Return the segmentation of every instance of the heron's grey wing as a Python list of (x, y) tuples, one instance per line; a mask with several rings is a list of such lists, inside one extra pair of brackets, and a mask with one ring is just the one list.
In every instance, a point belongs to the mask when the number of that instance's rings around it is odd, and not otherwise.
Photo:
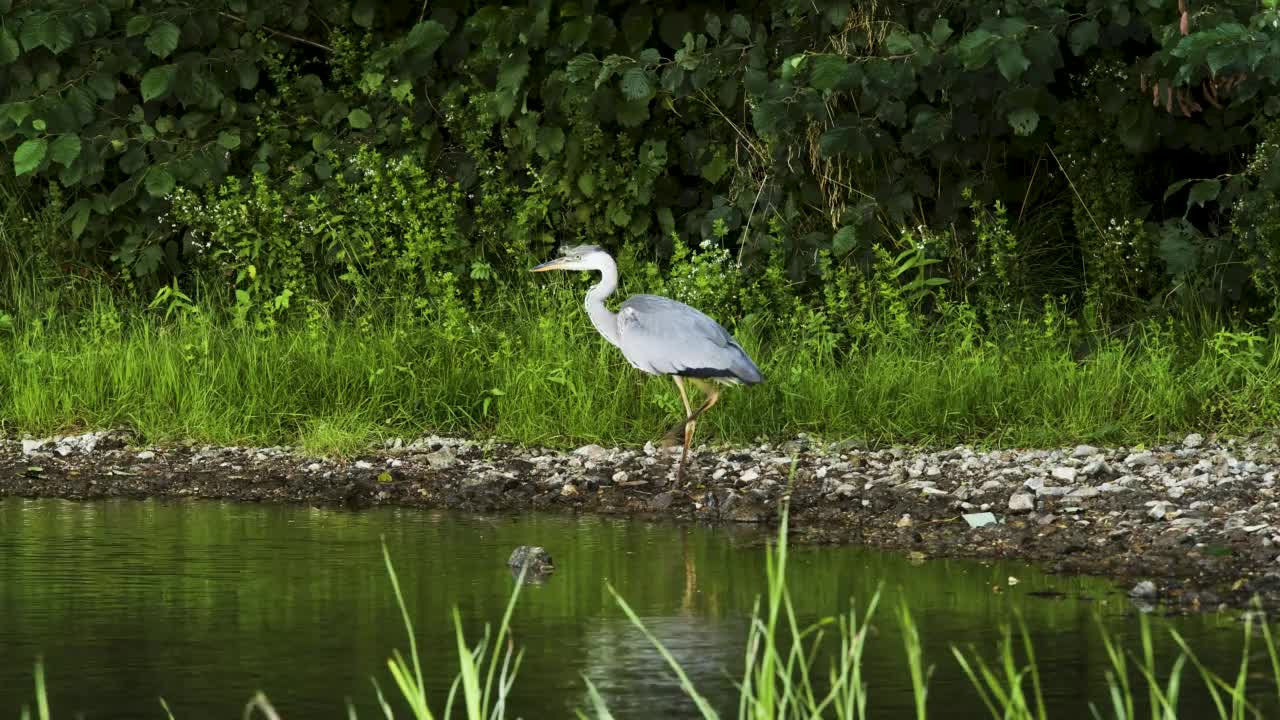
[(678, 375), (752, 384), (764, 380), (757, 366), (728, 332), (716, 321), (693, 307), (665, 297), (650, 295), (635, 295), (624, 302), (618, 316), (619, 346), (629, 361), (638, 368), (649, 373)]

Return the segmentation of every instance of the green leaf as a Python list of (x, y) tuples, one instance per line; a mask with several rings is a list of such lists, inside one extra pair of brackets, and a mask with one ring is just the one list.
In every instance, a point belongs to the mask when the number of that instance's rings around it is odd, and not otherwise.
[(1163, 196), (1162, 202), (1167, 202), (1171, 196), (1193, 181), (1193, 179), (1183, 179), (1168, 186)]
[(669, 207), (664, 206), (657, 209), (656, 214), (659, 225), (664, 235), (670, 235), (675, 229), (675, 223), (673, 213)]
[(1074, 25), (1069, 32), (1069, 43), (1073, 54), (1080, 57), (1097, 44), (1099, 37), (1099, 23), (1093, 19), (1088, 19)]
[(716, 152), (712, 157), (701, 169), (701, 175), (707, 180), (712, 183), (718, 182), (724, 175), (729, 168), (729, 164), (721, 152)]
[(87, 200), (83, 199), (76, 202), (71, 209), (70, 228), (73, 239), (77, 239), (82, 235), (87, 224), (90, 218), (91, 212), (90, 204)]
[(34, 14), (26, 17), (23, 21), (19, 35), (23, 49), (29, 52), (36, 48), (44, 45), (49, 21), (49, 16), (42, 14)]
[(432, 20), (417, 23), (407, 35), (405, 39), (406, 46), (411, 49), (423, 51), (427, 53), (434, 53), (448, 37), (448, 30), (439, 22)]
[(1158, 246), (1158, 254), (1165, 263), (1170, 274), (1179, 275), (1194, 270), (1199, 263), (1197, 248), (1193, 243), (1194, 231), (1183, 221), (1174, 221), (1165, 225), (1160, 232), (1160, 240)]
[(966, 70), (975, 70), (985, 66), (989, 58), (988, 50), (999, 41), (999, 37), (984, 29), (980, 28), (967, 34), (959, 41), (956, 47), (958, 57), (963, 63)]
[(1188, 199), (1188, 209), (1192, 206), (1203, 206), (1206, 202), (1210, 202), (1216, 199), (1220, 193), (1222, 184), (1219, 180), (1213, 179), (1199, 182), (1192, 186)]
[(0, 27), (0, 65), (6, 65), (15, 61), (19, 56), (21, 51), (17, 41), (7, 28)]
[(364, 129), (371, 125), (372, 119), (368, 112), (360, 108), (355, 108), (350, 111), (347, 116), (347, 120), (352, 127), (356, 129)]
[(239, 84), (242, 89), (251, 90), (257, 86), (259, 79), (259, 71), (256, 65), (252, 63), (246, 63), (239, 66), (238, 70)]
[(1007, 41), (1001, 48), (997, 57), (997, 64), (1000, 72), (1008, 83), (1015, 83), (1030, 65), (1020, 45), (1013, 41)]
[(853, 250), (857, 245), (857, 228), (853, 225), (847, 225), (839, 229), (835, 234), (832, 240), (832, 251), (838, 255), (843, 255)]
[(1007, 119), (1017, 135), (1027, 136), (1033, 134), (1038, 126), (1039, 115), (1036, 110), (1029, 108), (1019, 108), (1012, 111), (1008, 114)]
[(4, 113), (14, 125), (20, 125), (30, 114), (32, 108), (30, 102), (16, 102), (7, 105), (7, 107), (0, 105), (0, 107), (4, 107)]
[(151, 68), (144, 75), (141, 82), (141, 91), (144, 102), (158, 98), (169, 92), (177, 71), (177, 66), (171, 64)]
[(742, 40), (749, 40), (750, 32), (750, 25), (746, 18), (740, 14), (736, 14), (731, 18), (730, 25), (730, 31), (733, 36)]
[(930, 34), (930, 40), (936, 46), (940, 46), (953, 35), (953, 31), (949, 23), (946, 18), (939, 17), (935, 22)]
[(179, 27), (168, 21), (163, 21), (150, 30), (144, 44), (148, 50), (158, 57), (166, 58), (176, 50), (180, 36)]
[(833, 90), (844, 78), (847, 70), (848, 64), (844, 57), (832, 54), (822, 54), (814, 57), (811, 66), (809, 84), (815, 89), (822, 91)]
[(220, 132), (217, 141), (220, 146), (227, 150), (233, 150), (239, 147), (241, 143), (241, 139), (238, 130), (232, 129), (228, 129)]
[(513, 96), (519, 89), (521, 84), (529, 72), (529, 64), (527, 58), (521, 61), (505, 63), (498, 72), (498, 91), (503, 92), (508, 92)]
[(562, 152), (565, 142), (565, 135), (562, 128), (552, 125), (540, 127), (537, 134), (537, 153), (545, 159), (550, 159)]
[(892, 55), (905, 55), (914, 52), (914, 46), (911, 41), (911, 36), (895, 28), (888, 36), (885, 41), (885, 47)]
[(595, 181), (594, 176), (588, 172), (580, 175), (577, 180), (577, 185), (582, 194), (588, 198), (593, 196), (595, 191)]
[(172, 175), (164, 168), (160, 166), (153, 166), (148, 170), (144, 181), (147, 192), (154, 197), (163, 197), (169, 194), (173, 191), (175, 185), (175, 181)]
[(59, 54), (70, 48), (74, 42), (74, 35), (71, 27), (61, 16), (50, 20), (46, 27), (46, 35), (43, 43), (55, 54)]
[(628, 98), (634, 100), (646, 100), (650, 98), (651, 89), (647, 74), (644, 69), (638, 66), (632, 66), (623, 73), (622, 80), (622, 92)]
[(708, 13), (705, 19), (705, 24), (708, 35), (714, 39), (718, 39), (722, 31), (722, 22), (718, 14), (712, 13)]
[(375, 3), (371, 0), (358, 0), (355, 4), (351, 11), (351, 19), (358, 25), (365, 28), (370, 28), (373, 24), (375, 12)]
[(14, 156), (14, 168), (15, 176), (20, 176), (34, 171), (44, 159), (48, 148), (48, 141), (44, 138), (35, 138), (24, 141), (16, 150)]
[(623, 38), (629, 50), (634, 51), (644, 46), (652, 34), (653, 22), (651, 11), (639, 3), (635, 3), (624, 13), (621, 19), (621, 29)]
[(1206, 61), (1211, 74), (1215, 76), (1220, 74), (1222, 70), (1237, 61), (1240, 57), (1239, 49), (1236, 46), (1229, 45), (1212, 48), (1207, 54)]
[(98, 73), (89, 78), (87, 83), (89, 88), (99, 100), (110, 100), (114, 98), (116, 93), (116, 82), (113, 76), (101, 73)]
[(80, 136), (73, 134), (64, 134), (55, 139), (50, 148), (50, 154), (51, 160), (67, 167), (79, 157), (82, 146)]
[(649, 117), (649, 102), (645, 100), (625, 100), (615, 105), (615, 118), (619, 124), (625, 127), (640, 127)]
[(133, 37), (145, 33), (151, 28), (153, 21), (153, 16), (145, 14), (136, 14), (126, 23), (126, 36)]
[(565, 67), (566, 75), (570, 82), (577, 83), (582, 82), (593, 77), (596, 73), (599, 62), (594, 55), (588, 54), (579, 54), (570, 60)]

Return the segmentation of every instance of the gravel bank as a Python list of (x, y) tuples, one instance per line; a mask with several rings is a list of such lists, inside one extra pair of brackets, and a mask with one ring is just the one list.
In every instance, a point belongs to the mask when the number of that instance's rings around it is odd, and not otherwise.
[(1147, 449), (1078, 447), (1046, 450), (865, 450), (801, 438), (779, 445), (697, 450), (683, 486), (672, 485), (678, 450), (583, 447), (569, 452), (435, 437), (392, 442), (381, 452), (342, 461), (308, 457), (292, 449), (193, 446), (137, 447), (125, 432), (101, 432), (61, 438), (0, 440), (0, 496), (92, 498), (196, 498), (347, 506), (400, 505), (489, 512), (537, 510), (668, 517), (716, 522), (774, 523), (793, 462), (796, 468), (790, 494), (794, 541), (809, 543), (858, 543), (938, 557), (1014, 558), (1039, 563), (1054, 571), (1111, 576), (1145, 598), (1188, 610), (1244, 606), (1255, 593), (1269, 606), (1280, 606), (1280, 504), (1276, 484), (1280, 453), (1274, 440), (1222, 442), (1191, 434), (1180, 444)]

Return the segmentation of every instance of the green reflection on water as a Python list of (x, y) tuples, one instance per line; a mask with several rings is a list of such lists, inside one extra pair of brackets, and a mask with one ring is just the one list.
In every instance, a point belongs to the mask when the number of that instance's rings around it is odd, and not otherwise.
[[(751, 605), (763, 590), (765, 559), (752, 528), (684, 526), (666, 523), (540, 515), (481, 517), (391, 509), (350, 512), (277, 506), (119, 501), (88, 503), (0, 499), (0, 644), (8, 661), (0, 669), (0, 716), (29, 701), (32, 662), (45, 656), (54, 714), (94, 718), (161, 717), (157, 697), (163, 696), (179, 718), (236, 716), (254, 690), (263, 689), (286, 718), (339, 717), (349, 696), (364, 717), (376, 717), (370, 675), (384, 680), (387, 654), (407, 645), (382, 562), (379, 538), (385, 536), (416, 624), (431, 696), (441, 702), (456, 668), (448, 609), (458, 604), (470, 639), (499, 618), (514, 582), (504, 562), (516, 544), (548, 547), (559, 569), (548, 581), (523, 591), (513, 625), (515, 641), (527, 651), (512, 703), (524, 718), (565, 717), (585, 703), (583, 674), (599, 687), (618, 717), (692, 717), (693, 709), (656, 655), (609, 597), (605, 584), (612, 583), (727, 717), (737, 709), (733, 681), (739, 677)], [(1054, 577), (1017, 563), (912, 562), (902, 556), (850, 548), (793, 548), (788, 582), (798, 611), (808, 620), (839, 613), (853, 600), (861, 607), (882, 582), (885, 609), (905, 597), (924, 637), (926, 661), (938, 665), (930, 687), (931, 718), (977, 717), (977, 698), (950, 656), (949, 645), (971, 643), (991, 655), (1002, 623), (1018, 607), (1033, 635), (1052, 715), (1060, 718), (1087, 714), (1087, 700), (1104, 701), (1106, 660), (1094, 618), (1099, 613), (1110, 630), (1136, 649), (1133, 609), (1111, 584), (1097, 579)], [(894, 613), (881, 609), (865, 662), (873, 715), (898, 718), (910, 708), (910, 688)], [(1237, 623), (1225, 616), (1207, 615), (1175, 621), (1203, 659), (1224, 674), (1238, 666), (1241, 638)], [(1211, 707), (1192, 682), (1184, 708), (1194, 717)], [(1171, 662), (1175, 645), (1161, 632), (1156, 651)], [(1066, 594), (1056, 600), (1031, 595), (1050, 590)]]

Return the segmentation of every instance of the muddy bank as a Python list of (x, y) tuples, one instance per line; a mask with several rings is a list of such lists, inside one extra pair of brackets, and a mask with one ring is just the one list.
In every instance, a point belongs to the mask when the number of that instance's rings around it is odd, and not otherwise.
[(789, 493), (794, 541), (805, 543), (857, 543), (937, 557), (1012, 558), (1039, 563), (1057, 572), (1110, 575), (1139, 595), (1185, 610), (1241, 606), (1258, 594), (1268, 606), (1280, 606), (1280, 516), (1276, 484), (1280, 453), (1275, 442), (1212, 441), (1193, 434), (1179, 444), (1149, 449), (1076, 447), (1050, 450), (977, 451), (963, 447), (943, 451), (862, 450), (799, 439), (784, 444), (722, 450), (700, 449), (690, 462), (684, 485), (673, 484), (677, 450), (583, 447), (570, 452), (432, 437), (393, 443), (379, 453), (342, 461), (307, 457), (288, 448), (136, 447), (125, 433), (92, 433), (68, 438), (0, 440), (0, 496), (93, 498), (193, 498), (347, 506), (394, 505), (490, 512), (535, 510), (667, 517), (686, 520), (775, 524), (793, 462), (796, 468)]

